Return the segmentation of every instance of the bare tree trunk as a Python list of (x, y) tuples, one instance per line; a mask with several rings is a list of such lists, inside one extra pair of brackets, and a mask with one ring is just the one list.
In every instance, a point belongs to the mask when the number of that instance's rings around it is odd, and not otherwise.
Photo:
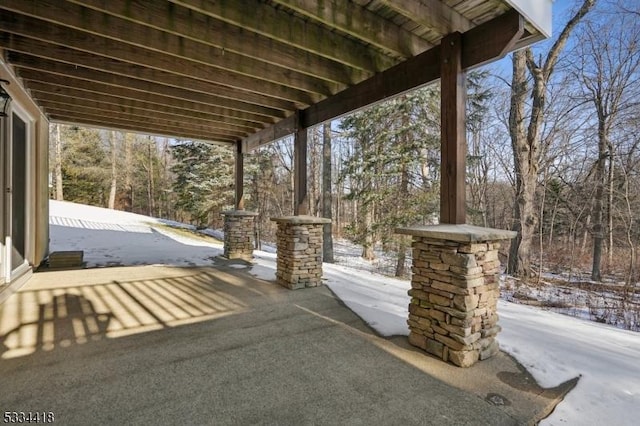
[[(332, 220), (332, 155), (331, 132), (331, 122), (323, 124), (323, 139), (322, 162), (322, 217)], [(334, 263), (332, 231), (332, 223), (324, 224), (323, 231), (323, 262)]]
[(164, 195), (162, 198), (162, 210), (164, 211), (159, 211), (159, 217), (163, 217), (163, 213), (167, 218), (172, 219), (174, 214), (170, 207), (172, 207), (168, 196), (166, 190), (168, 187), (170, 179), (169, 180), (170, 158), (170, 149), (169, 142), (168, 138), (164, 138), (163, 142), (162, 151), (162, 175), (164, 190)]
[(397, 264), (396, 262), (395, 277), (403, 277), (406, 273), (406, 265), (405, 267), (406, 259), (406, 253), (408, 245), (406, 241), (406, 237), (402, 236), (401, 235), (398, 247)]
[(115, 204), (117, 189), (117, 147), (115, 131), (109, 131), (109, 138), (111, 154), (111, 184), (108, 205), (108, 209), (115, 209)]
[(596, 187), (594, 211), (594, 230), (593, 255), (591, 279), (597, 281), (601, 281), (601, 269), (602, 249), (604, 238), (604, 233), (603, 212), (605, 192), (604, 185), (606, 160), (607, 156), (607, 149), (605, 125), (604, 117), (600, 115), (598, 126), (598, 158), (596, 163), (595, 172)]
[(588, 231), (591, 221), (591, 214), (588, 214), (585, 221), (585, 226), (582, 238), (581, 249), (581, 254), (584, 254), (585, 251), (587, 246), (589, 232)]
[(148, 215), (153, 216), (155, 211), (154, 192), (153, 166), (153, 147), (155, 146), (155, 142), (152, 137), (149, 137), (148, 152), (148, 157), (149, 165), (147, 169), (147, 174), (148, 180), (147, 184), (148, 206)]
[(525, 279), (530, 276), (530, 256), (533, 237), (537, 220), (534, 204), (534, 200), (537, 181), (538, 167), (539, 140), (535, 139), (530, 141), (525, 128), (525, 104), (529, 93), (526, 74), (526, 55), (524, 51), (518, 51), (513, 54), (513, 69), (511, 103), (509, 119), (509, 127), (515, 163), (516, 175), (515, 201), (513, 221), (513, 230), (517, 232), (516, 238), (512, 241), (507, 268), (509, 273)]
[(62, 164), (62, 143), (60, 133), (60, 124), (56, 124), (55, 127), (55, 169), (56, 191), (56, 200), (60, 201), (64, 201), (63, 181)]
[[(513, 67), (509, 121), (509, 130), (512, 144), (516, 177), (515, 200), (513, 228), (518, 234), (511, 246), (507, 272), (527, 279), (530, 275), (530, 257), (537, 220), (535, 204), (535, 194), (542, 150), (541, 141), (541, 129), (545, 113), (547, 86), (556, 64), (570, 34), (577, 24), (595, 4), (595, 0), (584, 0), (578, 12), (570, 19), (549, 51), (543, 64), (538, 64), (530, 47), (513, 53)], [(527, 126), (525, 126), (525, 106), (531, 98), (530, 118)], [(526, 72), (527, 68), (533, 80), (533, 86), (529, 94)]]
[(133, 212), (133, 187), (132, 183), (133, 165), (133, 159), (132, 144), (131, 135), (125, 133), (123, 136), (125, 155), (125, 165), (124, 194), (125, 192), (123, 210), (129, 212)]
[(373, 205), (365, 206), (364, 218), (363, 225), (365, 236), (363, 245), (362, 258), (369, 261), (373, 261), (375, 259), (374, 248), (374, 236), (371, 230), (374, 220), (374, 216)]
[(614, 161), (615, 155), (613, 143), (608, 143), (609, 156), (608, 183), (608, 192), (607, 219), (608, 255), (608, 260), (607, 267), (612, 269), (613, 263), (613, 252), (614, 248), (613, 233), (613, 212), (614, 190), (614, 168), (615, 166)]

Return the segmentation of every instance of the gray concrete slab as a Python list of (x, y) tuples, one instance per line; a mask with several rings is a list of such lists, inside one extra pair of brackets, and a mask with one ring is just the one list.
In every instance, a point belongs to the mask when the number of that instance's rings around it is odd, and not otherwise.
[(0, 406), (2, 411), (54, 411), (57, 424), (284, 424), (378, 424), (491, 425), (532, 424), (549, 413), (572, 384), (552, 390), (543, 390), (505, 353), (465, 370), (445, 364), (410, 347), (404, 338), (381, 339), (325, 287), (293, 291), (257, 279), (229, 264), (214, 268), (133, 267), (36, 273), (29, 283), (0, 306)]

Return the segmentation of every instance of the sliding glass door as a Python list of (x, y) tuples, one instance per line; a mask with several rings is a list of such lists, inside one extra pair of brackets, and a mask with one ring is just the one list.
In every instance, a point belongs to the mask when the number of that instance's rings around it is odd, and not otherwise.
[(13, 273), (25, 263), (26, 231), (26, 205), (27, 201), (26, 194), (27, 185), (26, 184), (27, 172), (26, 167), (27, 163), (26, 159), (27, 153), (27, 124), (17, 114), (13, 113), (12, 116), (11, 159), (12, 159), (11, 170), (10, 204), (11, 218), (10, 234), (11, 240), (11, 267)]
[(27, 211), (28, 200), (27, 196), (28, 188), (28, 157), (29, 121), (14, 110), (8, 117), (3, 117), (2, 146), (0, 150), (0, 165), (2, 169), (2, 196), (0, 200), (2, 216), (0, 223), (0, 231), (2, 254), (0, 277), (0, 282), (11, 282), (29, 270), (28, 262), (26, 262), (28, 234)]

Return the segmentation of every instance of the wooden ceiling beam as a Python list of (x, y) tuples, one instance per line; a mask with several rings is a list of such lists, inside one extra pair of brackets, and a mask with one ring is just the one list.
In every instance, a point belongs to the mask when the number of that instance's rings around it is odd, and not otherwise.
[(133, 123), (142, 126), (147, 126), (166, 130), (176, 129), (186, 129), (194, 134), (211, 135), (217, 138), (226, 138), (230, 140), (237, 140), (242, 137), (245, 133), (236, 131), (230, 131), (224, 130), (207, 125), (195, 124), (187, 122), (157, 118), (143, 117), (135, 116), (124, 113), (114, 112), (77, 106), (73, 105), (48, 102), (45, 101), (42, 106), (46, 113), (55, 114), (67, 113), (71, 114), (87, 116), (103, 117), (108, 120), (115, 120), (125, 123)]
[[(209, 45), (147, 26), (136, 23), (114, 16), (67, 2), (47, 0), (3, 0), (0, 6), (3, 10), (35, 18), (41, 22), (37, 24), (42, 27), (43, 21), (62, 29), (67, 39), (73, 40), (91, 35), (100, 39), (93, 39), (93, 43), (105, 43), (100, 38), (127, 44), (136, 48), (139, 55), (148, 55), (157, 52), (171, 55), (178, 58), (192, 61), (242, 75), (248, 75), (255, 78), (318, 95), (327, 96), (345, 87), (347, 82), (336, 83), (322, 79), (314, 75), (304, 74), (283, 66), (265, 62), (224, 49), (218, 46)], [(217, 34), (216, 39), (225, 38), (224, 34)]]
[(17, 74), (25, 81), (27, 88), (47, 86), (50, 90), (54, 90), (60, 93), (66, 93), (75, 90), (80, 90), (86, 93), (92, 93), (102, 96), (110, 96), (125, 99), (138, 101), (158, 105), (165, 105), (168, 107), (177, 107), (186, 110), (191, 110), (228, 117), (231, 120), (240, 120), (258, 123), (263, 127), (264, 117), (259, 115), (208, 105), (172, 98), (166, 96), (143, 92), (112, 86), (106, 84), (57, 75), (47, 75), (43, 73), (25, 70), (29, 72), (29, 78), (25, 77), (24, 73)]
[(18, 65), (25, 65), (36, 57), (104, 71), (111, 73), (203, 93), (216, 95), (225, 98), (284, 111), (290, 111), (295, 109), (294, 103), (273, 97), (266, 96), (180, 75), (141, 66), (60, 46), (11, 34), (7, 34), (2, 40), (2, 44), (8, 52), (7, 57), (9, 61)]
[(406, 58), (414, 56), (434, 46), (432, 44), (388, 20), (383, 18), (361, 6), (349, 1), (329, 1), (319, 2), (315, 0), (274, 0), (275, 2), (293, 10), (300, 14), (313, 19), (379, 48), (401, 57)]
[[(233, 52), (329, 81), (344, 84), (354, 84), (369, 77), (374, 70), (363, 71), (280, 42), (245, 30), (241, 28), (200, 13), (194, 13), (191, 9), (164, 1), (133, 2), (124, 0), (70, 0), (71, 2), (160, 30), (169, 33), (223, 49), (227, 52)], [(53, 0), (30, 0), (38, 3), (38, 7), (46, 7)]]
[(245, 136), (252, 131), (216, 121), (209, 121), (195, 118), (175, 116), (171, 114), (163, 112), (154, 112), (146, 110), (140, 110), (131, 108), (102, 102), (51, 95), (41, 94), (40, 95), (32, 94), (42, 108), (56, 108), (80, 112), (85, 111), (93, 113), (101, 113), (105, 115), (124, 118), (130, 117), (132, 120), (144, 122), (147, 120), (161, 120), (167, 123), (173, 121), (182, 125), (190, 126), (194, 126), (193, 129), (197, 128), (206, 129), (223, 132), (240, 138)]
[(146, 134), (147, 135), (158, 135), (184, 139), (187, 138), (230, 144), (234, 144), (235, 140), (209, 133), (203, 134), (185, 129), (166, 128), (161, 126), (154, 126), (140, 125), (134, 122), (111, 119), (103, 116), (97, 116), (89, 114), (75, 114), (70, 112), (60, 111), (52, 111), (47, 113), (50, 120), (56, 122), (61, 122), (83, 126), (87, 126), (96, 127), (104, 129), (113, 129)]
[[(86, 52), (152, 68), (209, 81), (228, 86), (291, 101), (300, 104), (311, 104), (323, 96), (300, 89), (291, 87), (287, 82), (288, 70), (279, 71), (276, 79), (278, 83), (253, 77), (252, 73), (256, 70), (246, 69), (246, 74), (165, 53), (161, 51), (152, 51), (140, 47), (53, 24), (34, 18), (14, 14), (13, 12), (3, 11), (0, 15), (0, 31), (51, 43)], [(212, 62), (225, 55), (218, 49), (210, 48), (208, 59)], [(327, 94), (332, 93), (326, 88), (315, 87)], [(171, 48), (181, 50), (179, 45)], [(311, 81), (310, 86), (317, 85)]]
[(263, 120), (270, 120), (286, 117), (285, 112), (248, 103), (223, 98), (214, 95), (202, 93), (128, 77), (69, 64), (31, 57), (30, 60), (24, 60), (20, 63), (12, 62), (15, 67), (23, 72), (25, 78), (31, 78), (32, 74), (26, 70), (75, 78), (143, 92), (152, 93), (179, 99), (231, 109), (263, 116)]
[[(303, 128), (308, 128), (386, 99), (433, 82), (440, 78), (441, 46), (436, 46), (387, 70), (301, 111), (299, 125)], [(503, 56), (507, 51), (524, 33), (523, 19), (516, 11), (512, 10), (467, 32), (462, 35), (462, 68), (468, 69)], [(278, 139), (289, 134), (292, 126), (291, 116), (272, 126), (247, 137), (244, 141), (247, 147), (251, 149), (264, 143), (274, 134)], [(294, 131), (298, 129), (294, 126)]]
[(430, 28), (439, 35), (443, 36), (457, 31), (463, 33), (467, 31), (473, 27), (473, 23), (449, 6), (442, 0), (381, 0), (382, 3), (396, 12), (425, 27)]
[(363, 44), (340, 35), (321, 25), (304, 18), (295, 16), (285, 11), (264, 3), (245, 0), (169, 0), (174, 3), (243, 28), (247, 30), (278, 41), (362, 70), (379, 72), (397, 63), (396, 59), (387, 56), (379, 52), (375, 52)]
[(126, 111), (142, 117), (155, 117), (168, 115), (174, 119), (186, 122), (205, 123), (216, 123), (217, 127), (223, 126), (230, 129), (248, 133), (252, 133), (259, 129), (259, 125), (254, 123), (235, 121), (219, 115), (206, 114), (196, 111), (183, 110), (178, 108), (153, 104), (94, 93), (86, 92), (82, 90), (68, 89), (62, 94), (55, 91), (46, 86), (41, 90), (34, 89), (36, 85), (33, 81), (29, 87), (30, 94), (36, 101), (51, 102), (73, 105), (84, 106), (92, 108), (102, 108), (108, 111)]

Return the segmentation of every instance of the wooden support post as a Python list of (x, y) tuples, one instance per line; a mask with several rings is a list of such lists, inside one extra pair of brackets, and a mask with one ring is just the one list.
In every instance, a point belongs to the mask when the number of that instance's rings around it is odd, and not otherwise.
[(441, 46), (441, 183), (440, 206), (440, 223), (451, 224), (464, 224), (466, 220), (465, 183), (466, 138), (465, 117), (465, 73), (462, 68), (462, 35), (458, 33), (452, 33), (442, 39)]
[(297, 119), (298, 125), (294, 137), (294, 215), (303, 215), (307, 214), (307, 209), (306, 205), (307, 199), (307, 129), (300, 126), (300, 112), (297, 112)]
[(244, 153), (242, 147), (242, 141), (238, 141), (236, 144), (235, 169), (235, 210), (244, 210), (244, 202), (243, 198), (244, 194), (244, 189), (243, 185), (244, 177)]

